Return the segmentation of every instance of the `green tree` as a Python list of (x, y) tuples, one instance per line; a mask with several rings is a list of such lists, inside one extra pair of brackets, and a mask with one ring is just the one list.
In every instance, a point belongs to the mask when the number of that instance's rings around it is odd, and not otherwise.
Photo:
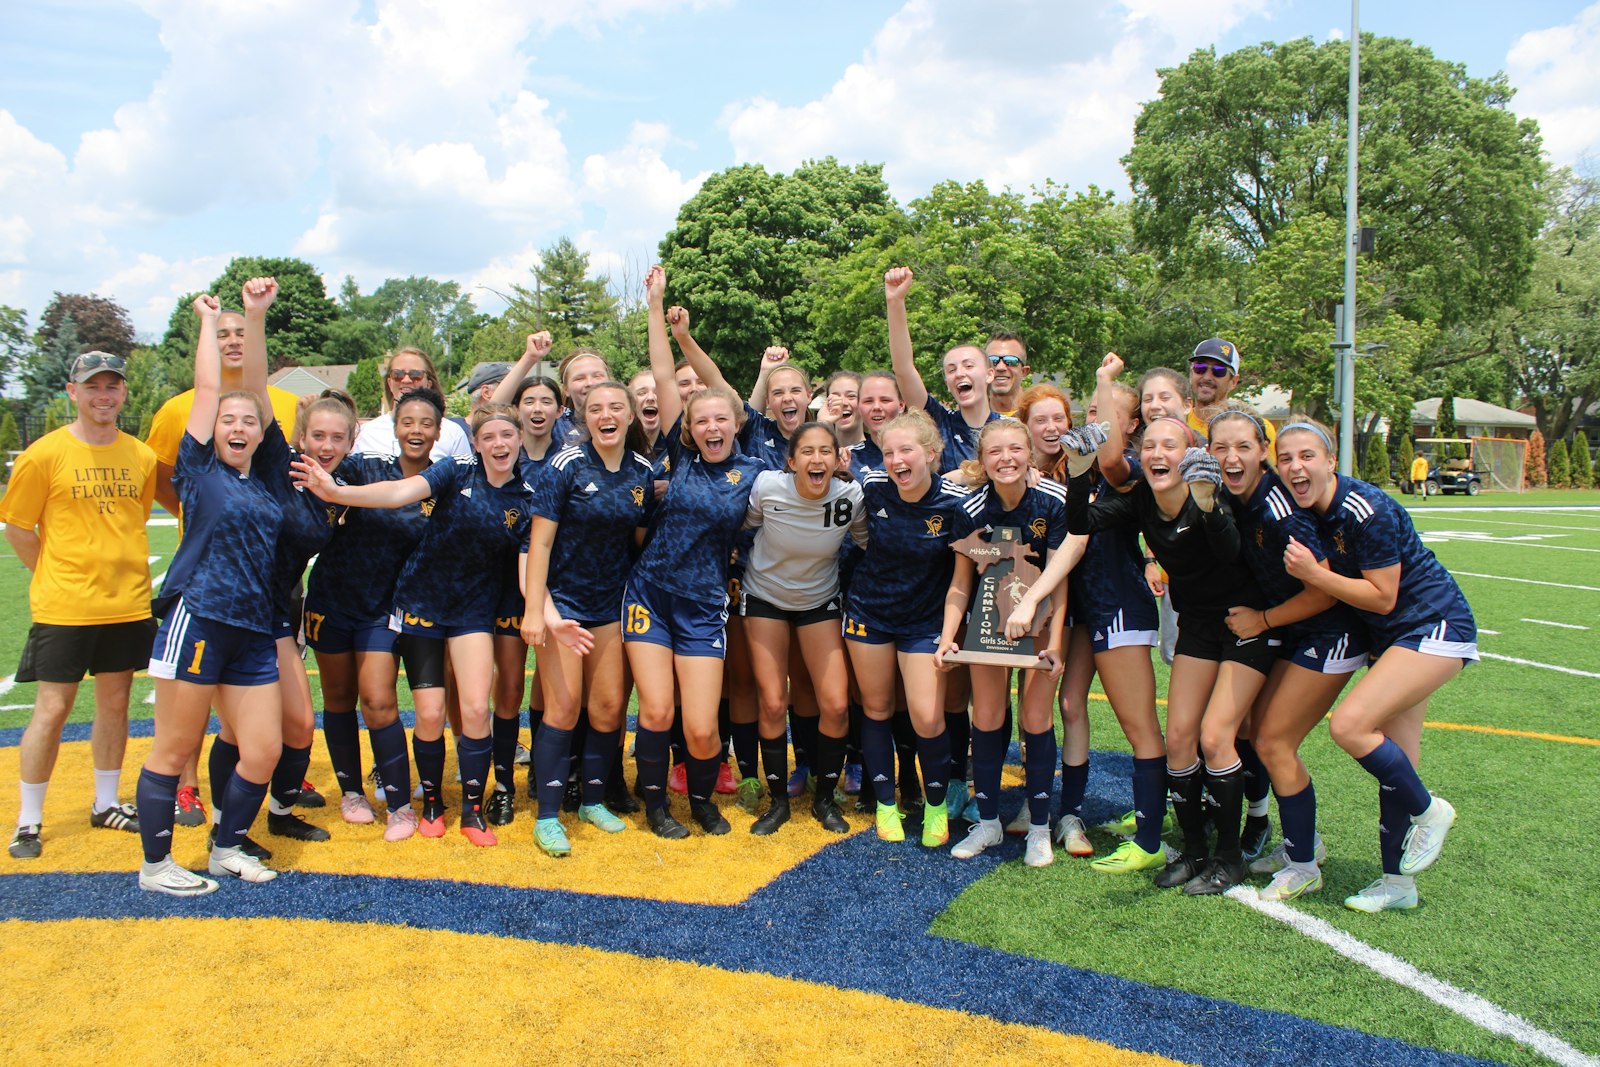
[(1548, 485), (1552, 488), (1568, 488), (1571, 483), (1571, 466), (1566, 441), (1559, 438), (1549, 450), (1547, 463)]
[(32, 348), (28, 336), (26, 311), (0, 305), (0, 390), (4, 389), (13, 376), (24, 366)]
[(1434, 427), (1434, 436), (1440, 438), (1454, 438), (1458, 436), (1458, 429), (1455, 414), (1455, 397), (1449, 393), (1441, 397)]
[(1362, 479), (1378, 486), (1386, 486), (1391, 484), (1389, 461), (1382, 435), (1373, 432), (1368, 439), (1362, 465)]
[[(376, 324), (383, 329), (385, 341), (368, 355), (411, 344), (430, 353), (442, 375), (452, 374), (462, 363), (473, 334), (487, 321), (455, 282), (416, 276), (386, 279), (371, 294), (363, 295), (353, 278), (346, 277), (340, 289), (339, 303), (344, 319)], [(346, 352), (339, 362), (357, 362)]]
[(171, 397), (191, 388), (193, 380), (193, 354), (178, 356), (163, 347), (139, 346), (130, 354), (127, 367), (128, 397), (123, 413), (129, 417), (142, 419), (153, 414)]
[(137, 431), (135, 435), (142, 441), (146, 441), (152, 428), (153, 422), (153, 413), (147, 412), (141, 416)]
[(1570, 455), (1571, 479), (1574, 488), (1587, 489), (1594, 487), (1594, 474), (1592, 457), (1586, 437), (1579, 432), (1573, 439)]
[(559, 347), (551, 349), (553, 353), (589, 343), (592, 337), (607, 327), (615, 318), (618, 303), (609, 291), (609, 278), (605, 276), (589, 277), (589, 255), (578, 248), (570, 238), (564, 236), (539, 252), (540, 263), (532, 269), (536, 286), (531, 290), (521, 285), (514, 286), (512, 304), (517, 312), (516, 320), (530, 323), (536, 329), (548, 330)]
[(64, 395), (51, 397), (45, 405), (43, 410), (44, 420), (44, 432), (49, 433), (71, 422), (77, 416), (69, 398)]
[(379, 374), (379, 364), (382, 356), (368, 356), (359, 361), (347, 380), (346, 390), (355, 402), (358, 415), (364, 418), (375, 416), (379, 412), (382, 396), (383, 384)]
[(380, 357), (395, 344), (382, 324), (368, 319), (358, 318), (348, 314), (327, 324), (321, 352), (322, 359), (329, 365), (357, 364), (367, 359)]
[(42, 412), (51, 399), (63, 394), (72, 362), (81, 351), (74, 320), (69, 312), (60, 318), (48, 340), (35, 343), (23, 371), (26, 401), (30, 411)]
[(1402, 436), (1398, 452), (1398, 471), (1402, 482), (1409, 482), (1411, 477), (1410, 471), (1416, 455), (1411, 436), (1407, 434)]
[(1524, 473), (1527, 486), (1531, 488), (1543, 488), (1548, 483), (1548, 474), (1545, 438), (1541, 431), (1535, 429), (1530, 436), (1524, 463)]
[(20, 433), (14, 413), (8, 409), (0, 421), (0, 478), (8, 479), (11, 468), (10, 463), (13, 453), (20, 451), (22, 446)]
[(68, 317), (72, 321), (79, 351), (96, 350), (127, 357), (135, 345), (135, 333), (127, 311), (113, 300), (92, 294), (64, 294), (56, 291), (43, 312), (35, 339), (36, 348), (45, 348), (57, 343), (59, 333)]
[[(296, 258), (236, 257), (205, 290), (218, 298), (224, 308), (239, 308), (243, 283), (253, 277), (272, 276), (278, 281), (278, 296), (267, 313), (266, 325), (269, 368), (274, 371), (285, 366), (324, 364), (323, 347), (327, 340), (327, 328), (339, 315), (338, 307), (327, 296), (321, 276), (311, 264)], [(192, 363), (198, 325), (191, 308), (195, 293), (179, 298), (161, 346), (176, 354), (184, 354)]]

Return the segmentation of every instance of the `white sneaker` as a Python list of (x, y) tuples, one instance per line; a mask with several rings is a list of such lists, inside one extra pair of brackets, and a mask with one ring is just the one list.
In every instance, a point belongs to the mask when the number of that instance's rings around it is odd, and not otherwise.
[(275, 879), (279, 873), (235, 847), (213, 847), (209, 858), (208, 871), (214, 877), (233, 877), (245, 882), (262, 883)]
[(1267, 886), (1258, 891), (1259, 898), (1264, 901), (1285, 901), (1316, 892), (1322, 888), (1323, 880), (1320, 870), (1314, 865), (1301, 865), (1290, 863), (1277, 872)]
[(1032, 867), (1043, 867), (1052, 864), (1054, 860), (1054, 852), (1050, 837), (1050, 828), (1046, 826), (1030, 827), (1027, 832), (1024, 859), (1026, 865)]
[(176, 896), (200, 896), (216, 891), (219, 884), (215, 881), (198, 875), (179, 865), (169, 855), (157, 864), (142, 863), (137, 882), (141, 890), (163, 893)]
[(1345, 898), (1344, 904), (1349, 909), (1367, 913), (1374, 913), (1391, 909), (1403, 910), (1416, 908), (1418, 901), (1414, 878), (1402, 875), (1384, 875), (1356, 894)]
[(1010, 836), (1021, 836), (1028, 833), (1031, 825), (1031, 814), (1028, 806), (1026, 802), (1010, 822), (1006, 824), (1004, 832)]
[(347, 823), (356, 824), (370, 824), (376, 821), (376, 815), (370, 803), (364, 794), (346, 792), (341, 797), (340, 804), (342, 817)]
[(1412, 825), (1405, 836), (1399, 870), (1402, 875), (1414, 875), (1430, 867), (1436, 860), (1441, 852), (1448, 832), (1456, 819), (1456, 811), (1443, 797), (1434, 796), (1430, 805), (1421, 815), (1412, 818)]
[(951, 855), (958, 859), (968, 859), (976, 857), (987, 849), (1002, 843), (1004, 836), (999, 819), (980, 821), (974, 824), (965, 838), (951, 850)]
[(1055, 833), (1055, 840), (1070, 855), (1081, 857), (1093, 855), (1094, 849), (1086, 834), (1086, 827), (1080, 817), (1068, 814), (1062, 817), (1057, 823)]
[[(1289, 863), (1285, 842), (1280, 841), (1274, 849), (1266, 855), (1249, 863), (1249, 871), (1258, 874), (1275, 874), (1286, 867)], [(1319, 833), (1314, 835), (1314, 862), (1319, 866), (1327, 860), (1327, 850)]]

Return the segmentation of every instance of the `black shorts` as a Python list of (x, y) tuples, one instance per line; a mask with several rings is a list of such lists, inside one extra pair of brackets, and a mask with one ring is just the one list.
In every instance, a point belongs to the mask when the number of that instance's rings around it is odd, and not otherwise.
[(448, 650), (445, 637), (424, 636), (412, 633), (401, 633), (395, 643), (395, 653), (400, 657), (405, 669), (409, 688), (413, 690), (445, 687), (445, 658)]
[(792, 610), (779, 607), (746, 592), (742, 595), (739, 614), (747, 618), (762, 618), (784, 621), (797, 628), (825, 622), (837, 623), (841, 618), (838, 597), (834, 598), (817, 607), (801, 610)]
[(139, 669), (147, 666), (156, 626), (154, 618), (130, 622), (78, 625), (32, 623), (15, 678), (17, 682), (79, 683), (86, 674), (114, 673)]
[(1238, 639), (1221, 618), (1191, 618), (1186, 614), (1180, 614), (1178, 636), (1173, 654), (1209, 661), (1239, 663), (1266, 675), (1279, 657), (1283, 641), (1277, 630), (1268, 631), (1252, 639)]

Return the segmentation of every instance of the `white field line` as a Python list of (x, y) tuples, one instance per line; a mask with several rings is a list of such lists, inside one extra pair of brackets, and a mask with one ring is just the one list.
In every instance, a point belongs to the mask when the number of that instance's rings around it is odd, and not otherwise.
[(1600, 548), (1590, 548), (1541, 544), (1518, 540), (1469, 537), (1455, 536), (1451, 532), (1435, 531), (1418, 531), (1420, 536), (1426, 541), (1438, 542), (1449, 541), (1470, 544), (1484, 544), (1498, 546), (1510, 546), (1592, 553), (1600, 553)]
[(1446, 513), (1456, 512), (1527, 513), (1600, 512), (1600, 505), (1536, 505), (1514, 506), (1493, 506), (1479, 507), (1467, 505), (1445, 506), (1407, 507), (1413, 514)]
[(1600, 592), (1600, 587), (1544, 581), (1455, 570), (1451, 570), (1452, 575), (1458, 577), (1470, 577), (1484, 579), (1499, 580), (1582, 591)]
[(15, 674), (0, 678), (0, 695), (7, 693), (16, 685)]
[(1588, 678), (1600, 678), (1600, 673), (1589, 672), (1562, 666), (1485, 652), (1480, 649), (1479, 656), (1485, 659), (1490, 659), (1554, 671), (1570, 675)]
[(1501, 635), (1501, 631), (1487, 629), (1480, 627), (1476, 630), (1478, 634), (1483, 635), (1497, 636)]
[(0, 711), (6, 711), (29, 710), (33, 709), (34, 705), (30, 704), (18, 704), (14, 705), (0, 705)]
[(177, 527), (178, 521), (174, 518), (169, 517), (165, 518), (152, 518), (147, 522), (147, 526), (162, 527)]
[(1281, 903), (1260, 900), (1255, 889), (1239, 885), (1225, 895), (1330, 947), (1333, 951), (1402, 986), (1412, 990), (1482, 1028), (1522, 1044), (1563, 1067), (1595, 1067), (1600, 1061), (1480, 996), (1450, 984), (1385, 951), (1375, 948), (1321, 919), (1306, 914)]
[(1591, 628), (1583, 625), (1572, 624), (1540, 619), (1523, 617), (1520, 621), (1528, 623), (1553, 627), (1572, 630), (1587, 631)]
[[(1452, 522), (1466, 521), (1505, 526), (1540, 529), (1562, 530), (1576, 532), (1595, 533), (1600, 532), (1600, 528), (1592, 526), (1577, 526), (1543, 523), (1534, 523), (1489, 519), (1476, 519), (1458, 513), (1450, 516)], [(1414, 521), (1419, 517), (1426, 518), (1425, 514), (1412, 513)]]

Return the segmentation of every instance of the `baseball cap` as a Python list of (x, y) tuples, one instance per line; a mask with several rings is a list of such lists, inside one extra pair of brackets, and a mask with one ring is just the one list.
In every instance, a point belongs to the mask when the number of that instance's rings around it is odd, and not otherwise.
[(1190, 362), (1206, 359), (1227, 365), (1234, 374), (1238, 374), (1240, 367), (1239, 353), (1236, 345), (1220, 338), (1211, 338), (1198, 343), (1191, 356)]
[(495, 384), (503, 380), (507, 375), (512, 365), (504, 362), (484, 362), (476, 365), (473, 370), (465, 388), (467, 392), (475, 392), (485, 386)]
[(72, 383), (80, 384), (97, 374), (103, 372), (110, 372), (126, 380), (126, 361), (124, 357), (101, 351), (95, 350), (82, 353), (74, 359), (69, 372), (69, 379)]

